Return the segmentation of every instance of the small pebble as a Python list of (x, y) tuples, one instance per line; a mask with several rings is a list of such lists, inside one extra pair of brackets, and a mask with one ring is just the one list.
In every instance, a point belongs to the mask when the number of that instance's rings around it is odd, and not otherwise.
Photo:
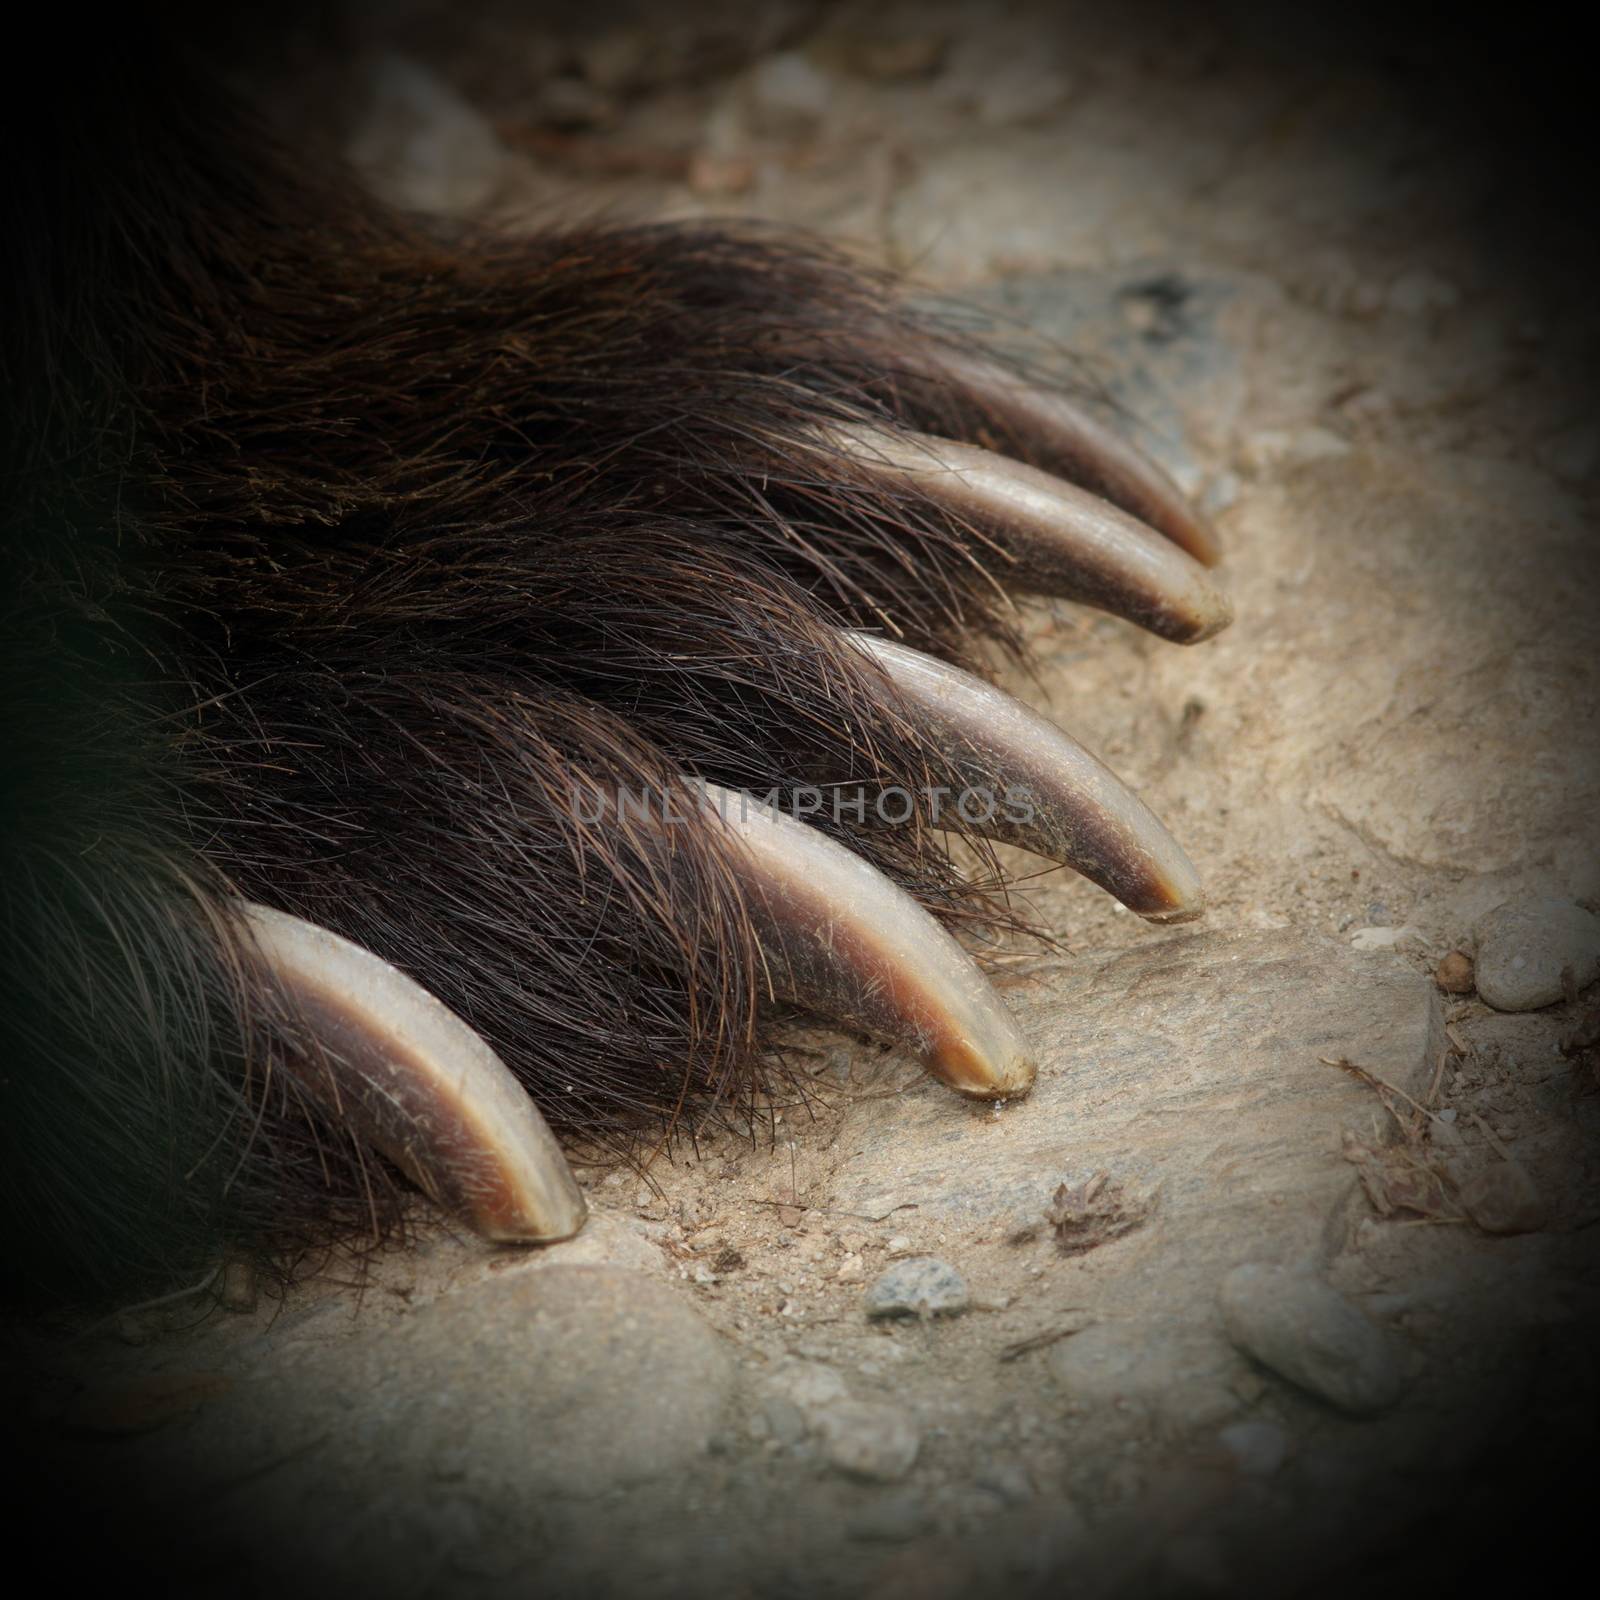
[(369, 69), (367, 104), (345, 154), (387, 201), (406, 209), (457, 215), (477, 209), (491, 198), (506, 172), (507, 153), (487, 120), (449, 84), (420, 64), (400, 55), (388, 54), (376, 60)]
[(832, 90), (829, 80), (799, 52), (789, 51), (771, 56), (757, 66), (750, 75), (749, 90), (753, 115), (761, 131), (778, 136), (797, 137), (813, 132), (827, 111)]
[(887, 1241), (886, 1250), (891, 1257), (909, 1255), (913, 1249), (912, 1242), (908, 1236), (902, 1235), (894, 1235)]
[(217, 1296), (224, 1309), (239, 1313), (247, 1313), (255, 1310), (258, 1297), (257, 1275), (253, 1263), (247, 1259), (240, 1257), (229, 1259), (224, 1266)]
[(901, 1408), (878, 1402), (838, 1399), (816, 1413), (811, 1419), (829, 1464), (846, 1475), (876, 1482), (898, 1482), (909, 1474), (920, 1452), (921, 1432)]
[(1240, 1421), (1223, 1428), (1218, 1436), (1220, 1442), (1242, 1471), (1250, 1476), (1267, 1477), (1277, 1472), (1287, 1457), (1291, 1443), (1288, 1433), (1277, 1424), (1266, 1421)]
[(1600, 977), (1600, 919), (1571, 902), (1554, 898), (1526, 897), (1506, 902), (1489, 913), (1479, 925), (1475, 979), (1478, 994), (1485, 1002), (1499, 1011), (1527, 1011), (1554, 1004), (1564, 997), (1564, 973), (1568, 973), (1579, 991)]
[(780, 1368), (772, 1379), (771, 1391), (793, 1405), (814, 1423), (816, 1415), (835, 1402), (848, 1398), (848, 1390), (843, 1378), (835, 1368), (821, 1362), (795, 1361)]
[(864, 1302), (867, 1315), (872, 1318), (903, 1316), (955, 1315), (969, 1308), (969, 1294), (964, 1279), (951, 1265), (935, 1257), (916, 1257), (895, 1264), (882, 1273), (866, 1291)]
[(1220, 1286), (1219, 1301), (1228, 1334), (1239, 1348), (1281, 1376), (1347, 1412), (1357, 1415), (1373, 1415), (1396, 1403), (1403, 1387), (1402, 1355), (1392, 1338), (1329, 1286), (1313, 1277), (1273, 1265), (1248, 1263), (1231, 1271)]
[(1445, 993), (1462, 995), (1471, 993), (1474, 987), (1474, 966), (1472, 960), (1460, 951), (1451, 951), (1439, 963), (1434, 973), (1436, 985)]
[(980, 1469), (975, 1478), (976, 1487), (992, 1494), (1007, 1505), (1022, 1505), (1035, 1498), (1037, 1489), (1027, 1469), (1020, 1461), (1002, 1455), (993, 1458)]
[(761, 1410), (752, 1421), (758, 1424), (758, 1437), (769, 1439), (782, 1448), (794, 1447), (805, 1436), (807, 1429), (804, 1416), (799, 1406), (784, 1395), (768, 1395), (763, 1401)]
[(1224, 470), (1214, 475), (1209, 481), (1201, 499), (1201, 508), (1207, 515), (1215, 517), (1230, 508), (1239, 498), (1241, 491), (1240, 479), (1235, 473)]

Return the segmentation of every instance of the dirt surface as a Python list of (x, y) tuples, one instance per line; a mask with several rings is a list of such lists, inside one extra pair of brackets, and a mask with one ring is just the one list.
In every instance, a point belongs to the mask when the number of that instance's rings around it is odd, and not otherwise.
[[(1348, 1574), (1400, 1583), (1499, 1544), (1494, 1506), (1558, 1503), (1540, 1476), (1585, 1444), (1600, 1397), (1600, 1057), (1583, 950), (1539, 949), (1539, 919), (1509, 960), (1554, 961), (1567, 997), (1531, 1012), (1492, 1011), (1470, 988), (1478, 926), (1501, 903), (1544, 898), (1600, 910), (1600, 635), (1593, 602), (1600, 435), (1575, 383), (1598, 343), (1592, 313), (1538, 295), (1481, 225), (1499, 181), (1409, 107), (1403, 78), (1247, 31), (1242, 12), (1056, 21), (1053, 7), (695, 7), (673, 22), (587, 5), (535, 27), (517, 7), (375, 13), (282, 103), (307, 118), (337, 69), (346, 144), (385, 193), (430, 208), (530, 225), (551, 214), (750, 215), (808, 224), (1072, 350), (1221, 524), (1239, 620), (1218, 640), (1182, 651), (1066, 605), (1025, 608), (1037, 673), (1005, 681), (1107, 758), (1175, 829), (1207, 879), (1211, 910), (1196, 930), (1152, 930), (1062, 871), (1030, 881), (1027, 897), (1069, 950), (1004, 966), (1004, 986), (1044, 1064), (1029, 1100), (979, 1112), (920, 1080), (908, 1060), (820, 1031), (795, 1035), (813, 1090), (750, 1137), (715, 1131), (647, 1171), (589, 1174), (590, 1229), (545, 1253), (496, 1252), (425, 1221), (416, 1248), (377, 1260), (361, 1290), (324, 1276), (278, 1302), (230, 1279), (231, 1311), (197, 1298), (128, 1313), (45, 1353), (27, 1414), (58, 1470), (148, 1484), (156, 1514), (188, 1519), (171, 1580), (333, 1583), (397, 1594), (967, 1595), (982, 1592), (1323, 1592)], [(868, 1317), (868, 1287), (899, 1269), (912, 1315)], [(962, 1306), (931, 1299), (928, 1256), (960, 1277)], [(1246, 1267), (1289, 1269), (1264, 1312)]]

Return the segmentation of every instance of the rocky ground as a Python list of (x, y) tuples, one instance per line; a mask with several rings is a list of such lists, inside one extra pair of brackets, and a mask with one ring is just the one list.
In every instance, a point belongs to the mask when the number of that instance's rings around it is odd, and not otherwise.
[[(231, 1274), (222, 1293), (137, 1309), (40, 1350), (30, 1424), (52, 1472), (147, 1487), (154, 1515), (183, 1523), (165, 1572), (231, 1588), (336, 1581), (395, 1594), (964, 1596), (981, 1592), (1329, 1592), (1348, 1575), (1400, 1585), (1503, 1548), (1600, 1410), (1600, 989), (1600, 775), (1593, 539), (1600, 436), (1577, 387), (1597, 331), (1531, 285), (1482, 226), (1498, 181), (1409, 106), (1401, 77), (1247, 32), (1227, 10), (1059, 22), (1050, 8), (693, 7), (670, 24), (593, 4), (535, 28), (517, 7), (376, 13), (360, 26), (342, 137), (379, 189), (415, 205), (526, 224), (575, 206), (650, 215), (749, 214), (808, 224), (1074, 351), (1221, 522), (1239, 621), (1217, 641), (1183, 652), (1064, 605), (1026, 610), (1037, 675), (1007, 678), (1136, 783), (1202, 866), (1212, 910), (1197, 930), (1151, 930), (1059, 872), (1027, 891), (1068, 949), (1008, 960), (1002, 981), (1044, 1065), (1026, 1102), (975, 1109), (921, 1079), (910, 1060), (819, 1031), (795, 1036), (811, 1089), (748, 1137), (716, 1131), (637, 1172), (593, 1172), (586, 1233), (544, 1252), (493, 1251), (424, 1220), (416, 1247), (375, 1261), (361, 1286), (327, 1274), (276, 1300)], [(320, 56), (289, 115), (327, 106)]]

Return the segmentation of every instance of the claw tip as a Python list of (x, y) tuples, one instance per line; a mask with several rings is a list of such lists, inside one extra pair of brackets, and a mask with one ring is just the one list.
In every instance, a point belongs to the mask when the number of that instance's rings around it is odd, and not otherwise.
[(969, 1048), (958, 1052), (948, 1050), (936, 1052), (928, 1063), (929, 1068), (951, 1088), (969, 1099), (992, 1101), (1024, 1097), (1031, 1090), (1037, 1075), (1037, 1064), (1032, 1056), (1018, 1053), (996, 1060)]

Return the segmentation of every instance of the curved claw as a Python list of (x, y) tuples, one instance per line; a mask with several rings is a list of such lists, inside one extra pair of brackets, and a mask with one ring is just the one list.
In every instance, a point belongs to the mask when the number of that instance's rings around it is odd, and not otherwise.
[(740, 878), (774, 995), (866, 1032), (915, 1044), (927, 1069), (963, 1095), (988, 1099), (1025, 1094), (1037, 1069), (1011, 1016), (971, 956), (908, 894), (867, 863), (820, 832), (741, 793), (710, 784), (703, 786), (708, 808), (738, 837)]
[(1205, 901), (1196, 869), (1159, 819), (1098, 759), (1040, 714), (976, 676), (912, 649), (875, 636), (851, 632), (847, 639), (886, 671), (912, 714), (939, 747), (949, 752), (972, 791), (981, 794), (980, 819), (973, 823), (964, 807), (961, 818), (979, 835), (1024, 848), (1072, 867), (1144, 917), (1157, 922), (1185, 921), (1201, 915)]
[(355, 1126), (429, 1196), (490, 1240), (552, 1241), (569, 1237), (582, 1227), (587, 1209), (563, 1153), (529, 1096), (479, 1035), (416, 982), (369, 951), (315, 924), (257, 904), (244, 903), (241, 916), (256, 958), (298, 1022), (309, 1028), (317, 1049), (306, 1058), (285, 1063), (310, 1092)]
[(1076, 481), (1164, 535), (1204, 565), (1213, 566), (1221, 559), (1221, 548), (1214, 529), (1155, 461), (1067, 394), (1030, 384), (993, 361), (952, 352), (938, 357), (939, 373), (970, 396), (978, 405)]
[(1194, 643), (1214, 635), (1232, 620), (1232, 606), (1198, 561), (1149, 527), (1092, 493), (985, 449), (937, 437), (858, 425), (834, 424), (826, 438), (855, 469), (896, 489), (919, 491), (993, 541), (1012, 563), (1009, 573), (1021, 587), (1091, 605), (1132, 621), (1173, 642)]

